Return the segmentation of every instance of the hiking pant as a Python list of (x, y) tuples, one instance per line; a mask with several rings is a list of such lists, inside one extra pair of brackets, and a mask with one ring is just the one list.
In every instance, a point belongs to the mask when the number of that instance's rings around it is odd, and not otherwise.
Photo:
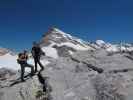
[(31, 75), (34, 74), (34, 67), (26, 62), (19, 65), (21, 65), (21, 78), (22, 82), (24, 79), (25, 67), (27, 67), (31, 68), (31, 74), (30, 72)]
[(39, 64), (39, 65), (43, 71), (44, 67), (40, 61), (40, 58), (38, 57), (34, 57), (35, 67), (35, 72), (37, 72), (37, 64)]

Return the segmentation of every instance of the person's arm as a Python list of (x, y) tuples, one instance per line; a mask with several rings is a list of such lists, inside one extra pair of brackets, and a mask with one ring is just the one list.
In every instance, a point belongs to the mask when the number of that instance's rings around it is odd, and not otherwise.
[(34, 47), (33, 47), (31, 51), (33, 58), (35, 56)]

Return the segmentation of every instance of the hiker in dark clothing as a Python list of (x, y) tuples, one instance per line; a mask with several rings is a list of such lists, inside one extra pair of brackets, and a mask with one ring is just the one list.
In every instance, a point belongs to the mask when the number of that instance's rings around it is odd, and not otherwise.
[(31, 65), (27, 63), (28, 58), (27, 51), (22, 52), (24, 53), (19, 53), (18, 56), (17, 62), (20, 64), (21, 68), (21, 81), (26, 81), (24, 79), (25, 67), (27, 67), (31, 68), (31, 71), (30, 76), (33, 76), (34, 74), (34, 67)]
[(41, 68), (42, 71), (44, 68), (44, 67), (40, 61), (41, 55), (45, 55), (45, 54), (40, 47), (39, 44), (38, 44), (35, 42), (33, 42), (33, 45), (31, 53), (32, 52), (33, 59), (34, 57), (35, 67), (35, 72), (37, 72), (37, 64), (39, 64)]

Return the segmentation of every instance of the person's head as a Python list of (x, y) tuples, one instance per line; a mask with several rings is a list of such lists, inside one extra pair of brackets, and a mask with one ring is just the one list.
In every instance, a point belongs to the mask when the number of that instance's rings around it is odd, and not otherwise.
[(35, 40), (33, 43), (33, 46), (38, 46), (39, 45)]

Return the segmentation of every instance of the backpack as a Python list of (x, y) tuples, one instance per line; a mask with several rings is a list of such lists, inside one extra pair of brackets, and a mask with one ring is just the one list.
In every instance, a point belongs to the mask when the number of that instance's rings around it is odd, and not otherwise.
[(31, 54), (32, 52), (33, 57), (37, 57), (36, 56), (40, 57), (42, 55), (46, 56), (45, 55), (45, 54), (39, 46), (34, 46), (32, 49)]

